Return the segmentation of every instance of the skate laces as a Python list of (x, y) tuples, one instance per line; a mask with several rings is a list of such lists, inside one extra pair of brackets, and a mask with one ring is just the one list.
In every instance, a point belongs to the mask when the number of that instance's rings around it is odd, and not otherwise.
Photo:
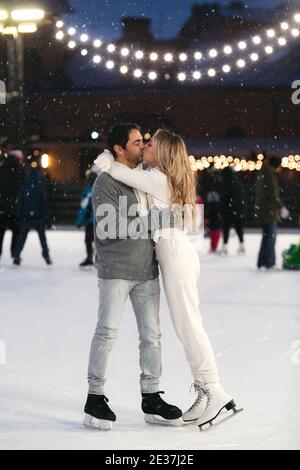
[(197, 397), (195, 401), (188, 411), (191, 411), (193, 408), (198, 406), (201, 402), (204, 397), (205, 393), (205, 390), (203, 386), (196, 383), (193, 383), (190, 388), (190, 394), (192, 390), (194, 387), (194, 390), (197, 395)]

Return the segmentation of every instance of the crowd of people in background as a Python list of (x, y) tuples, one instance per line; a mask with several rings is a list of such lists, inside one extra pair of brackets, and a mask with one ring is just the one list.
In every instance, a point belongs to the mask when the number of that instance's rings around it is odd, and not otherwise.
[(12, 146), (8, 143), (1, 145), (0, 158), (0, 258), (2, 254), (4, 236), (7, 230), (12, 231), (12, 238), (10, 251), (14, 264), (18, 266), (22, 263), (21, 254), (24, 248), (29, 231), (32, 229), (37, 230), (42, 248), (42, 255), (48, 266), (53, 263), (50, 257), (45, 231), (48, 218), (47, 195), (41, 172), (36, 162), (32, 162), (29, 170), (25, 168), (25, 158), (21, 157), (19, 152), (15, 153)]
[[(5, 232), (9, 229), (12, 233), (10, 250), (13, 263), (18, 266), (22, 263), (21, 255), (24, 248), (29, 231), (33, 229), (38, 233), (42, 249), (42, 256), (48, 265), (52, 264), (46, 236), (46, 228), (51, 226), (48, 215), (47, 193), (41, 172), (38, 163), (32, 161), (29, 170), (25, 168), (25, 160), (20, 153), (14, 152), (12, 146), (8, 143), (1, 145), (0, 156), (0, 257), (1, 257)], [(216, 253), (225, 257), (229, 254), (228, 248), (231, 228), (235, 231), (239, 241), (238, 254), (243, 255), (246, 251), (244, 239), (244, 230), (247, 204), (245, 190), (234, 169), (227, 167), (221, 173), (217, 185), (213, 179), (207, 191), (203, 192), (202, 187), (198, 188), (198, 202), (204, 202), (205, 231), (210, 240), (210, 253)], [(276, 231), (278, 222), (289, 215), (280, 198), (279, 185), (276, 174), (281, 164), (281, 159), (273, 156), (265, 159), (262, 169), (257, 175), (255, 190), (255, 216), (258, 224), (262, 230), (262, 239), (258, 255), (257, 264), (258, 269), (273, 269), (276, 264), (275, 246), (276, 242)], [(96, 169), (92, 168), (86, 171), (86, 185), (82, 193), (76, 224), (78, 228), (85, 228), (85, 237), (86, 257), (80, 264), (81, 268), (96, 265), (94, 249), (94, 216), (91, 197), (93, 185), (97, 177)], [(223, 237), (223, 241), (220, 247), (220, 242)]]
[[(239, 240), (238, 254), (245, 254), (244, 234), (244, 230), (246, 210), (246, 195), (242, 184), (239, 180), (235, 171), (230, 167), (226, 167), (221, 174), (221, 184), (213, 185), (204, 197), (205, 209), (205, 223), (208, 235), (210, 239), (210, 253), (218, 253), (223, 256), (228, 256), (228, 245), (230, 230), (234, 228)], [(255, 186), (255, 215), (257, 223), (262, 229), (262, 238), (257, 261), (257, 265), (258, 269), (273, 269), (276, 265), (276, 256), (275, 251), (277, 224), (280, 220), (289, 216), (289, 212), (284, 206), (280, 198), (279, 185), (276, 173), (280, 167), (281, 161), (279, 157), (273, 156), (269, 158), (265, 158), (264, 164), (261, 171), (258, 173)], [(219, 241), (223, 232), (223, 247), (218, 251)]]

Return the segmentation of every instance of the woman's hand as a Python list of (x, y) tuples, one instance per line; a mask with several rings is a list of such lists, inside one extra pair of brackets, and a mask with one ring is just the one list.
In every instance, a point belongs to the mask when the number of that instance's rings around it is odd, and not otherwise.
[(109, 172), (110, 169), (115, 160), (112, 154), (107, 150), (105, 150), (102, 154), (98, 156), (94, 163), (101, 172)]

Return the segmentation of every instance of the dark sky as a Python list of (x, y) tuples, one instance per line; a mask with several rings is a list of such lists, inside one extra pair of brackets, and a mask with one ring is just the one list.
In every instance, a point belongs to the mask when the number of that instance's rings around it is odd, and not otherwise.
[[(111, 40), (119, 37), (121, 32), (120, 23), (121, 16), (142, 16), (151, 17), (153, 21), (152, 29), (156, 37), (165, 38), (175, 36), (182, 25), (188, 16), (192, 5), (196, 3), (200, 4), (202, 0), (97, 0), (69, 0), (76, 10), (76, 15), (71, 15), (68, 19), (70, 23), (76, 24), (81, 28), (82, 25), (86, 25), (86, 30), (97, 33), (103, 40)], [(244, 2), (248, 8), (265, 8), (274, 7), (279, 4), (279, 0), (249, 0)], [(229, 4), (228, 0), (218, 0), (224, 5)]]

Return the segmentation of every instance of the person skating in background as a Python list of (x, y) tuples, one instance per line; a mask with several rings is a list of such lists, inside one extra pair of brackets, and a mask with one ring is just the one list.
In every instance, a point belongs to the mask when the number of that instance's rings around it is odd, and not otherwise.
[(256, 215), (258, 224), (262, 227), (262, 239), (257, 262), (257, 268), (263, 268), (270, 269), (274, 267), (276, 263), (275, 245), (276, 243), (276, 232), (277, 224), (280, 219), (281, 211), (283, 205), (280, 198), (279, 185), (277, 178), (276, 173), (280, 168), (281, 162), (281, 158), (272, 155), (270, 158), (266, 158), (263, 166), (257, 177), (255, 191), (256, 198), (255, 203)]
[(228, 167), (222, 171), (223, 185), (221, 199), (222, 205), (223, 227), (223, 248), (221, 252), (222, 255), (228, 255), (228, 244), (230, 229), (234, 228), (238, 236), (240, 244), (238, 251), (239, 254), (245, 254), (244, 237), (245, 200), (244, 188), (239, 181), (237, 175), (232, 168)]
[(77, 227), (80, 228), (84, 225), (85, 227), (85, 241), (87, 256), (85, 260), (81, 264), (80, 262), (80, 267), (94, 266), (93, 257), (94, 259), (94, 249), (93, 245), (94, 241), (94, 215), (92, 203), (92, 193), (93, 185), (98, 175), (90, 169), (86, 171), (86, 175), (88, 184), (84, 189), (81, 196), (81, 203), (76, 222)]
[(42, 179), (40, 171), (38, 168), (33, 168), (30, 173), (25, 183), (20, 189), (17, 200), (17, 216), (21, 223), (20, 235), (19, 236), (14, 254), (14, 265), (21, 265), (21, 260), (20, 255), (25, 245), (28, 233), (32, 229), (36, 230), (38, 233), (42, 248), (42, 255), (48, 265), (52, 264), (46, 239), (45, 228), (47, 217), (47, 197), (45, 188)]
[(6, 143), (1, 146), (0, 155), (0, 256), (1, 258), (4, 235), (7, 230), (12, 230), (11, 252), (11, 256), (14, 257), (14, 253), (20, 230), (20, 228), (16, 213), (16, 201), (18, 192), (24, 181), (25, 177), (24, 168), (19, 163), (17, 159), (13, 154), (13, 148), (11, 144)]
[(214, 191), (209, 191), (206, 197), (205, 210), (205, 222), (208, 229), (208, 233), (210, 240), (210, 252), (213, 253), (217, 252), (218, 246), (222, 231), (221, 207), (220, 196), (218, 192)]

